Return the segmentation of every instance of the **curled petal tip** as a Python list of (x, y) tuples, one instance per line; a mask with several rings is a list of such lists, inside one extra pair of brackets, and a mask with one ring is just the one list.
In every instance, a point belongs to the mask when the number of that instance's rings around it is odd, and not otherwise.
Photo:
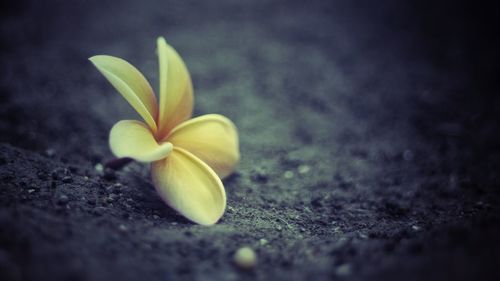
[(145, 124), (139, 121), (131, 120), (124, 120), (115, 124), (111, 130), (109, 141), (111, 149), (117, 157), (129, 157), (141, 162), (150, 162), (162, 159), (168, 156), (173, 151), (173, 145), (167, 141), (160, 144), (157, 143), (149, 127)]

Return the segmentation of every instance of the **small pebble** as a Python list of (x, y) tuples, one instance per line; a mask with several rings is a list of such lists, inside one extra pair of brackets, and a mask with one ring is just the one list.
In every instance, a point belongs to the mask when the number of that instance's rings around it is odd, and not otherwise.
[(259, 244), (262, 246), (266, 245), (268, 242), (269, 241), (263, 238), (259, 240)]
[(102, 173), (104, 170), (104, 168), (102, 164), (100, 163), (99, 163), (94, 166), (96, 167), (94, 167), (97, 172)]
[(308, 165), (300, 165), (298, 168), (299, 175), (300, 174), (305, 174), (309, 172), (310, 170), (310, 166)]
[(338, 266), (336, 270), (336, 274), (339, 276), (345, 276), (350, 275), (351, 271), (351, 265), (349, 264), (343, 264), (339, 266)]
[(290, 179), (294, 177), (294, 173), (291, 171), (287, 171), (284, 173), (284, 177), (287, 179)]
[(120, 183), (115, 183), (113, 186), (113, 188), (112, 193), (116, 194), (120, 194), (122, 191), (122, 184)]
[(36, 191), (35, 189), (30, 189), (29, 188), (28, 193), (32, 193)]
[(54, 181), (55, 180), (59, 179), (58, 172), (57, 168), (55, 171), (54, 169), (51, 173), (51, 177)]
[(108, 197), (107, 196), (105, 200), (107, 203), (111, 203), (114, 202), (116, 197), (112, 194), (110, 195)]
[(106, 212), (106, 208), (101, 206), (99, 206), (93, 209), (94, 214), (99, 216)]
[(119, 230), (123, 232), (126, 232), (128, 229), (125, 225), (121, 224), (119, 226)]
[(417, 225), (413, 225), (412, 228), (414, 231), (420, 231), (421, 229), (421, 227)]
[(332, 233), (342, 233), (341, 228), (338, 226), (334, 226), (336, 227), (333, 227), (332, 231), (334, 232)]
[(45, 151), (45, 152), (48, 157), (53, 157), (56, 153), (55, 149), (50, 148)]
[(71, 183), (73, 181), (71, 177), (69, 176), (65, 176), (64, 178), (63, 176), (62, 182), (65, 183)]
[(368, 235), (367, 235), (363, 233), (359, 233), (359, 237), (362, 239), (368, 239)]
[(67, 196), (63, 194), (64, 195), (60, 195), (58, 199), (58, 203), (62, 205), (67, 203), (69, 200), (68, 196)]
[(236, 251), (233, 258), (235, 263), (240, 269), (249, 270), (253, 269), (256, 265), (257, 261), (257, 257), (255, 252), (254, 251), (254, 250), (249, 247), (242, 247)]
[(47, 174), (44, 172), (39, 172), (38, 171), (37, 176), (40, 180), (47, 180)]

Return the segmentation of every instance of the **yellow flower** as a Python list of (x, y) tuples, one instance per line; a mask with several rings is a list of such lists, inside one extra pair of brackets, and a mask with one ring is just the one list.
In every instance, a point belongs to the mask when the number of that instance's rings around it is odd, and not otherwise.
[(224, 116), (215, 114), (204, 115), (191, 119), (193, 107), (193, 90), (190, 76), (184, 62), (177, 52), (161, 36), (157, 41), (159, 61), (159, 106), (150, 84), (138, 70), (126, 61), (116, 57), (101, 55), (91, 57), (90, 60), (105, 77), (139, 114), (145, 122), (133, 120), (123, 120), (116, 123), (111, 130), (109, 140), (112, 152), (118, 157), (128, 157), (143, 162), (152, 162), (151, 169), (153, 184), (163, 200), (170, 206), (189, 219), (199, 224), (208, 225), (216, 223), (223, 214), (226, 206), (226, 197), (224, 187), (221, 180), (232, 172), (239, 159), (239, 150), (237, 130), (234, 124)]

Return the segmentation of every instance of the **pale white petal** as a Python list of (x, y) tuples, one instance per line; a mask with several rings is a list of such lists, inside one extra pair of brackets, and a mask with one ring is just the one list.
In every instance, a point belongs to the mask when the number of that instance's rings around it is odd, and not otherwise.
[(110, 147), (115, 156), (120, 157), (128, 157), (143, 162), (150, 162), (162, 159), (169, 155), (173, 148), (171, 143), (166, 142), (159, 144), (155, 139), (149, 127), (145, 123), (134, 120), (123, 120), (114, 125), (110, 133), (109, 141)]
[(226, 197), (224, 187), (221, 181), (217, 175), (211, 168), (198, 158), (192, 154), (181, 148), (175, 147), (172, 153), (165, 159), (152, 163), (152, 176), (153, 182), (158, 192), (165, 202), (174, 209), (187, 218), (199, 224), (206, 225), (210, 225), (216, 223), (224, 213), (226, 202)]
[(120, 58), (104, 55), (99, 55), (88, 58), (116, 89), (142, 117), (152, 130), (156, 132), (157, 128), (156, 120), (158, 116), (158, 105), (152, 89), (149, 83), (146, 79), (136, 68), (126, 61)]
[(199, 158), (207, 164), (222, 178), (230, 174), (234, 169), (240, 157), (237, 130), (234, 124), (227, 118), (221, 115), (215, 114), (207, 114), (187, 121), (182, 123), (173, 129), (166, 139), (175, 146), (185, 149)]
[(157, 41), (158, 54), (159, 60), (160, 101), (159, 106), (159, 131), (158, 135), (160, 139), (164, 136), (177, 125), (191, 117), (193, 109), (193, 89), (190, 75), (184, 62), (174, 48), (167, 44), (164, 38), (160, 37)]

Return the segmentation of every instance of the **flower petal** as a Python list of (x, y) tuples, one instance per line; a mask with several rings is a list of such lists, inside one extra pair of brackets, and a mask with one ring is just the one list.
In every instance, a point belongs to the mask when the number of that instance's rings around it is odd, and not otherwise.
[(216, 223), (223, 214), (226, 206), (226, 197), (224, 187), (220, 179), (211, 168), (198, 158), (192, 154), (181, 148), (175, 147), (173, 151), (166, 159), (152, 163), (152, 178), (155, 186), (160, 195), (167, 204), (187, 218), (199, 224), (206, 225), (210, 225)]
[(134, 120), (122, 120), (115, 124), (111, 130), (109, 140), (110, 147), (113, 153), (118, 157), (128, 157), (143, 162), (150, 162), (162, 159), (169, 155), (173, 148), (172, 144), (167, 142), (160, 144), (158, 144), (148, 126), (142, 122)]
[(153, 131), (157, 130), (156, 120), (158, 116), (157, 102), (153, 91), (149, 83), (143, 75), (133, 66), (125, 60), (115, 57), (104, 55), (99, 55), (88, 58), (115, 88), (143, 118)]
[(215, 114), (207, 114), (187, 121), (182, 123), (173, 129), (166, 139), (176, 147), (180, 147), (189, 151), (206, 163), (222, 178), (228, 175), (232, 172), (240, 157), (237, 130), (234, 124), (227, 118), (221, 115)]
[(163, 37), (159, 37), (157, 41), (158, 54), (159, 58), (160, 101), (159, 108), (159, 133), (158, 135), (160, 139), (167, 134), (172, 128), (191, 117), (193, 109), (193, 91), (191, 79), (188, 71), (184, 62), (174, 48), (167, 44)]

